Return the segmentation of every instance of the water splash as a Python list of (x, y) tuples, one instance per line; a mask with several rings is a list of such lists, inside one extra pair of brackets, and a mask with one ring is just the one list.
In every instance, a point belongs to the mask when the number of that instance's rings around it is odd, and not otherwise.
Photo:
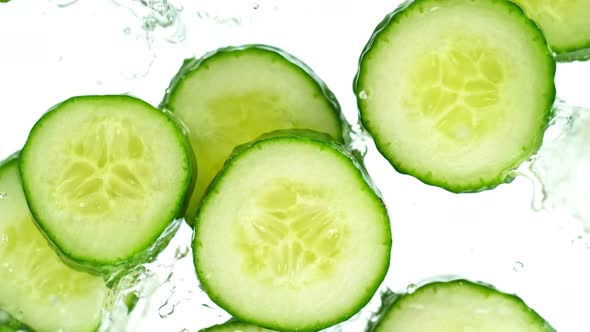
[(365, 130), (360, 122), (352, 126), (345, 140), (349, 147), (357, 156), (361, 160), (365, 157), (368, 151), (368, 146), (371, 142), (371, 138), (367, 131)]
[(363, 330), (367, 332), (373, 332), (379, 323), (387, 312), (391, 306), (401, 295), (396, 293), (385, 287), (379, 294), (379, 298), (377, 303), (378, 307), (372, 311), (372, 314), (367, 320), (365, 328)]
[(174, 256), (176, 260), (179, 260), (187, 256), (190, 250), (189, 246), (185, 245), (181, 245), (175, 250), (175, 254)]
[(141, 43), (145, 50), (142, 54), (143, 59), (138, 59), (141, 66), (141, 70), (135, 70), (129, 75), (124, 74), (124, 76), (129, 76), (129, 79), (137, 79), (145, 77), (150, 71), (156, 58), (156, 54), (159, 48), (158, 41), (163, 40), (169, 43), (177, 44), (183, 42), (186, 36), (186, 29), (184, 24), (179, 15), (180, 9), (166, 0), (112, 0), (113, 4), (126, 10), (133, 16), (137, 18), (138, 27), (128, 26), (123, 29), (122, 33), (136, 43)]
[(590, 232), (590, 211), (587, 207), (587, 199), (590, 195), (590, 169), (590, 109), (579, 107), (572, 107), (558, 101), (555, 111), (555, 115), (545, 135), (544, 142), (538, 154), (530, 164), (529, 169), (542, 185), (542, 190), (539, 207), (544, 210), (558, 211), (566, 214), (582, 223), (587, 232)]

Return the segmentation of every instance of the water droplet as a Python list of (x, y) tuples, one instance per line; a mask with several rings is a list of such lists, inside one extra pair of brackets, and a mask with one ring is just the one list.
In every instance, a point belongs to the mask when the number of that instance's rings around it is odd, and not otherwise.
[(2, 234), (0, 237), (0, 242), (8, 242), (9, 238), (7, 234)]
[(410, 284), (406, 287), (406, 292), (409, 294), (411, 294), (416, 291), (417, 287), (415, 284), (412, 283)]
[(368, 94), (367, 93), (365, 90), (361, 90), (363, 91), (360, 91), (359, 96), (360, 99), (365, 100), (368, 98)]
[(255, 10), (259, 9), (260, 5), (258, 3), (254, 3), (252, 8)]
[(3, 199), (7, 197), (9, 195), (5, 192), (0, 192), (0, 199)]
[(123, 31), (124, 34), (126, 35), (130, 35), (132, 30), (131, 29), (130, 27), (126, 27)]
[(177, 247), (175, 251), (175, 258), (178, 260), (183, 258), (186, 257), (189, 252), (189, 247), (186, 245), (182, 245), (178, 247)]
[(515, 272), (519, 272), (523, 270), (524, 268), (524, 263), (520, 262), (521, 261), (516, 261), (513, 265), (513, 271)]

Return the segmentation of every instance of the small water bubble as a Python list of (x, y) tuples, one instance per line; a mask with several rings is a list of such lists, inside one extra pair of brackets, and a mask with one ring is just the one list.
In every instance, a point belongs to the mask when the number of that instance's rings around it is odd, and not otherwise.
[(8, 242), (9, 238), (7, 234), (2, 234), (0, 237), (0, 242)]
[(158, 311), (159, 316), (164, 319), (168, 317), (174, 313), (174, 309), (175, 309), (174, 305), (167, 303), (166, 303), (160, 307)]
[(0, 192), (0, 199), (3, 199), (7, 197), (9, 195), (5, 192)]
[(124, 27), (123, 33), (126, 35), (130, 35), (132, 30), (131, 29), (130, 27), (126, 27), (125, 29)]
[(182, 245), (178, 247), (177, 247), (175, 251), (175, 255), (174, 257), (178, 260), (183, 258), (187, 256), (189, 252), (189, 247), (186, 245)]
[(360, 99), (365, 100), (368, 98), (368, 95), (366, 91), (365, 90), (361, 90), (363, 91), (360, 91), (358, 96), (359, 96)]
[(206, 308), (213, 310), (217, 310), (216, 309), (208, 304), (204, 303), (201, 304), (201, 305)]
[(50, 2), (61, 8), (64, 8), (72, 5), (76, 3), (79, 0), (50, 0)]
[(524, 268), (524, 263), (520, 262), (521, 261), (516, 261), (513, 265), (513, 271), (516, 272), (521, 272)]
[(418, 286), (412, 283), (410, 284), (406, 287), (406, 292), (409, 294), (411, 294), (416, 291), (417, 287)]
[(60, 63), (58, 62), (62, 62), (63, 58), (63, 56), (59, 55), (57, 58), (57, 62)]
[(255, 11), (256, 10), (259, 9), (260, 5), (258, 3), (254, 3), (252, 7)]
[(49, 302), (50, 302), (54, 305), (55, 305), (59, 304), (59, 300), (57, 296), (55, 295), (51, 295), (49, 298)]

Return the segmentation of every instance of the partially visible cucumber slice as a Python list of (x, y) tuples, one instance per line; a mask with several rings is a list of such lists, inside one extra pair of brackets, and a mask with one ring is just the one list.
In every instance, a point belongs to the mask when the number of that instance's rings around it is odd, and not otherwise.
[(144, 255), (154, 255), (146, 250), (152, 246), (174, 219), (182, 215), (193, 175), (191, 150), (180, 129), (170, 117), (144, 102), (129, 96), (86, 96), (72, 98), (58, 105), (40, 119), (33, 128), (22, 152), (20, 166), (25, 194), (32, 212), (40, 227), (65, 256), (78, 263), (91, 268), (101, 269), (124, 263)]
[[(101, 312), (107, 289), (102, 279), (70, 268), (63, 263), (36, 227), (28, 209), (19, 179), (17, 158), (13, 157), (0, 164), (0, 191), (2, 195), (0, 205), (0, 308), (33, 328), (36, 332), (53, 332), (57, 331), (72, 332), (94, 331), (100, 322)], [(16, 330), (21, 327), (12, 323), (6, 327)]]
[(199, 332), (273, 332), (273, 331), (251, 324), (238, 321), (231, 321), (223, 324), (217, 325), (202, 330)]
[(351, 153), (327, 135), (301, 130), (289, 130), (270, 133), (253, 142), (237, 148), (211, 186), (197, 214), (193, 247), (194, 260), (199, 279), (211, 299), (238, 319), (267, 328), (282, 331), (305, 331), (318, 330), (346, 320), (367, 304), (385, 277), (389, 264), (391, 237), (387, 212), (367, 175)]
[(547, 126), (555, 96), (554, 76), (555, 62), (539, 29), (515, 4), (502, 0), (416, 0), (387, 16), (377, 29), (362, 54), (355, 85), (362, 123), (372, 135), (379, 150), (398, 171), (414, 176), (424, 182), (441, 187), (453, 192), (472, 192), (492, 188), (510, 179), (511, 171), (535, 152), (541, 144), (544, 131)]
[(557, 54), (557, 59), (566, 61), (573, 60), (581, 60), (590, 58), (590, 0), (510, 0), (521, 6), (525, 11), (540, 27), (543, 31), (550, 46)]
[(174, 112), (187, 126), (198, 164), (199, 176), (191, 199), (186, 218), (189, 224), (193, 224), (197, 208), (208, 186), (234, 148), (272, 130), (297, 128), (315, 130), (326, 133), (339, 140), (342, 136), (340, 108), (335, 98), (323, 82), (302, 62), (290, 55), (278, 49), (261, 45), (248, 45), (244, 46), (223, 48), (206, 55), (200, 59), (191, 59), (186, 61), (172, 82), (162, 106)]
[(518, 297), (502, 293), (493, 288), (463, 280), (456, 280), (448, 282), (435, 282), (419, 288), (413, 293), (404, 295), (395, 300), (387, 310), (382, 319), (375, 328), (374, 332), (426, 331), (431, 332), (455, 332), (459, 331), (480, 332), (550, 332), (554, 331), (536, 312), (531, 309)]

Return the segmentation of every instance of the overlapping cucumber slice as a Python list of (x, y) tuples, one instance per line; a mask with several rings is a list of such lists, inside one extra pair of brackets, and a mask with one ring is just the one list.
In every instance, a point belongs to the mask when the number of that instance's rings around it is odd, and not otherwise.
[(253, 142), (236, 149), (210, 188), (198, 212), (193, 245), (194, 259), (199, 279), (211, 299), (238, 319), (270, 329), (282, 331), (307, 331), (318, 330), (348, 319), (366, 305), (383, 280), (388, 269), (391, 245), (391, 236), (387, 211), (362, 167), (348, 150), (327, 135), (309, 131), (287, 130), (268, 134)]
[(539, 149), (548, 122), (555, 95), (554, 77), (555, 63), (541, 31), (515, 4), (502, 0), (415, 0), (387, 16), (375, 32), (362, 55), (355, 85), (362, 123), (372, 135), (379, 150), (398, 171), (414, 176), (424, 182), (438, 186), (453, 192), (473, 192), (494, 187), (510, 179), (510, 172)]
[(590, 0), (510, 0), (521, 6), (525, 11), (539, 26), (543, 31), (551, 48), (557, 55), (557, 59), (565, 61), (574, 60), (582, 60), (590, 58), (590, 12)]
[(531, 309), (518, 297), (503, 293), (487, 285), (463, 280), (452, 280), (454, 281), (435, 282), (424, 285), (413, 292), (399, 297), (388, 307), (373, 332), (425, 331), (436, 332), (454, 332), (458, 331), (481, 332), (504, 331), (535, 332), (554, 332), (553, 328)]
[(235, 147), (250, 141), (267, 132), (280, 129), (310, 129), (326, 133), (338, 140), (342, 138), (342, 125), (339, 105), (334, 96), (323, 82), (301, 61), (281, 50), (272, 47), (260, 45), (248, 45), (244, 46), (223, 48), (208, 54), (202, 58), (187, 60), (170, 86), (162, 107), (172, 111), (187, 127), (197, 160), (199, 175), (187, 213), (187, 221), (192, 225), (199, 204), (207, 188)]
[(58, 105), (40, 119), (32, 130), (21, 155), (20, 169), (27, 201), (39, 226), (58, 249), (71, 260), (87, 267), (101, 269), (130, 262), (139, 257), (154, 255), (149, 250), (176, 218), (182, 215), (193, 178), (192, 153), (185, 137), (171, 117), (140, 100), (129, 96), (86, 96), (72, 98)]
[[(0, 203), (0, 315), (7, 315), (3, 311), (28, 325), (38, 332), (90, 332), (96, 329), (99, 325), (107, 290), (102, 278), (72, 269), (63, 263), (36, 226), (29, 211), (19, 179), (17, 156), (13, 156), (6, 161), (0, 163), (0, 189), (2, 196)], [(10, 331), (15, 331), (23, 327), (15, 321), (8, 321), (4, 328)]]

